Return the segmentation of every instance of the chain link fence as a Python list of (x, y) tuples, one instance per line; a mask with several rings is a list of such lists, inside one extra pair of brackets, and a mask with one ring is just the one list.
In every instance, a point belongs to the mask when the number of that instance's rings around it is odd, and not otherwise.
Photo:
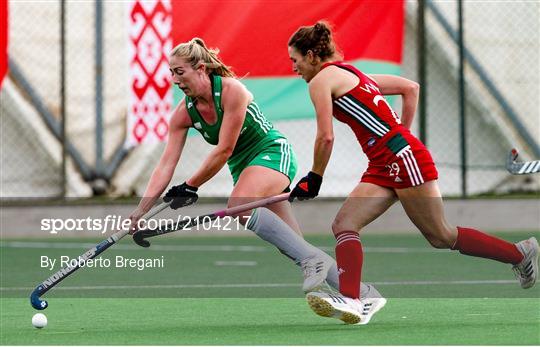
[[(25, 197), (55, 197), (62, 194), (61, 147), (46, 127), (32, 104), (28, 94), (21, 91), (21, 80), (15, 81), (11, 78), (6, 78), (0, 94), (1, 110), (1, 158), (2, 162), (1, 177), (1, 196), (10, 198)], [(25, 75), (27, 81), (41, 97), (41, 101), (58, 119), (60, 55), (58, 35), (59, 31), (59, 3), (50, 3), (40, 6), (32, 2), (9, 2), (9, 18), (10, 28), (9, 33), (10, 77), (19, 72)]]
[[(62, 174), (62, 144), (60, 130), (62, 120), (60, 91), (61, 43), (61, 2), (37, 2), (9, 1), (9, 41), (10, 71), (8, 81), (2, 91), (2, 161), (10, 159), (10, 165), (2, 168), (2, 198), (31, 197), (57, 197), (62, 194), (64, 184), (68, 196), (81, 197), (92, 195), (95, 180), (104, 174), (96, 169), (100, 160), (106, 164), (122, 146), (125, 129), (126, 100), (128, 94), (124, 7), (121, 2), (102, 5), (103, 18), (99, 22), (95, 2), (65, 1), (65, 78), (66, 144), (68, 153), (66, 165), (67, 174), (64, 182)], [(97, 140), (96, 117), (98, 113), (102, 114), (102, 141)], [(101, 28), (102, 43), (97, 40), (97, 28)], [(97, 59), (97, 50), (102, 50), (101, 63)], [(102, 155), (98, 156), (98, 144), (101, 144)], [(102, 83), (98, 86), (98, 76), (102, 78)], [(18, 128), (13, 127), (14, 122), (21, 124)], [(25, 184), (27, 189), (16, 188)]]
[[(127, 4), (120, 2), (103, 2), (101, 23), (96, 15), (96, 2), (66, 1), (66, 13), (66, 102), (68, 155), (66, 183), (62, 177), (62, 147), (58, 137), (43, 120), (48, 114), (52, 127), (60, 125), (60, 2), (33, 2), (9, 1), (9, 37), (10, 73), (1, 91), (2, 132), (1, 153), (2, 161), (1, 198), (34, 197), (58, 197), (65, 183), (68, 196), (84, 197), (96, 192), (96, 178), (108, 180), (110, 195), (141, 195), (163, 149), (163, 144), (138, 146), (124, 160), (122, 146), (125, 137), (128, 96), (128, 57), (126, 40)], [(540, 65), (540, 32), (539, 23), (540, 3), (528, 1), (488, 2), (464, 1), (464, 28), (467, 56), (465, 68), (466, 90), (466, 112), (467, 194), (474, 194), (512, 189), (538, 188), (538, 177), (532, 178), (532, 185), (509, 175), (504, 168), (507, 153), (515, 145), (527, 159), (536, 156), (516, 129), (515, 122), (508, 114), (509, 107), (535, 140), (540, 138)], [(439, 169), (441, 186), (445, 195), (462, 195), (459, 103), (458, 46), (455, 41), (458, 26), (456, 1), (426, 2), (426, 32), (427, 84), (422, 88), (427, 94), (427, 143)], [(344, 196), (356, 183), (367, 163), (350, 131), (341, 124), (336, 124), (336, 145), (321, 196)], [(290, 138), (299, 159), (299, 176), (309, 171), (315, 128), (312, 120), (274, 121), (277, 128)], [(418, 81), (417, 1), (406, 2), (406, 20), (402, 76)], [(203, 157), (211, 150), (199, 136), (193, 136), (189, 140), (173, 182), (181, 182), (197, 169)], [(226, 167), (200, 194), (210, 196), (226, 196), (231, 191), (231, 180)], [(101, 159), (95, 119), (100, 112), (103, 117)], [(96, 66), (96, 54), (101, 48), (102, 66)], [(96, 40), (98, 28), (102, 29), (103, 42)], [(106, 170), (95, 170), (100, 159)], [(494, 95), (489, 83), (505, 98)], [(400, 111), (400, 103), (397, 99), (393, 106)], [(115, 160), (121, 164), (118, 168), (110, 163)], [(36, 100), (42, 103), (43, 108), (36, 107)], [(418, 124), (414, 124), (413, 131), (418, 133)], [(356, 148), (352, 155), (348, 148)], [(31, 89), (31, 94), (21, 77)]]
[[(512, 2), (493, 2), (463, 1), (464, 19), (463, 23), (465, 51), (464, 67), (465, 89), (465, 138), (461, 138), (458, 27), (458, 7), (456, 1), (426, 1), (425, 19), (426, 33), (426, 84), (423, 89), (427, 96), (426, 142), (433, 155), (440, 172), (440, 183), (445, 195), (455, 195), (535, 189), (539, 187), (537, 177), (511, 177), (505, 169), (506, 156), (513, 147), (520, 148), (525, 157), (534, 158), (540, 135), (540, 109), (536, 106), (540, 100), (539, 80), (540, 76), (540, 61), (539, 56), (540, 38), (539, 3), (522, 1)], [(403, 76), (418, 80), (418, 55), (422, 53), (418, 50), (417, 24), (418, 2), (407, 2), (407, 32), (403, 69)], [(523, 139), (523, 133), (517, 131), (516, 121), (522, 123), (533, 140), (533, 146)], [(462, 145), (466, 154), (466, 184), (462, 188)]]

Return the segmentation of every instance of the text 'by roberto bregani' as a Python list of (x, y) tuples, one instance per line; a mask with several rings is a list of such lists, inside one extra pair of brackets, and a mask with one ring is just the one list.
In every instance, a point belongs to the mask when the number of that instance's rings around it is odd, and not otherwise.
[(116, 256), (112, 259), (101, 257), (86, 260), (81, 257), (73, 258), (64, 255), (56, 258), (45, 256), (40, 256), (40, 267), (52, 270), (56, 267), (61, 268), (69, 267), (76, 268), (82, 267), (93, 268), (126, 268), (135, 269), (139, 271), (152, 268), (164, 268), (165, 262), (164, 256), (153, 258), (130, 258), (122, 256)]

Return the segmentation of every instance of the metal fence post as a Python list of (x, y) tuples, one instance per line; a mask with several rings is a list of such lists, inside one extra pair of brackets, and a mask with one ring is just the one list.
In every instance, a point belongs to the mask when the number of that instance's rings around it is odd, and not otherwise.
[(426, 49), (425, 20), (425, 0), (418, 0), (417, 28), (418, 54), (418, 72), (420, 88), (419, 103), (419, 135), (422, 142), (427, 145), (427, 136), (426, 132), (427, 122), (427, 116), (426, 112), (427, 108), (427, 62), (426, 56), (427, 54)]
[(66, 164), (67, 157), (66, 134), (67, 119), (66, 114), (65, 82), (65, 63), (66, 65), (65, 56), (65, 17), (66, 11), (65, 0), (60, 0), (60, 72), (60, 105), (61, 127), (61, 136), (62, 156), (61, 171), (62, 175), (61, 180), (61, 197), (65, 199), (67, 194), (67, 179)]
[(463, 0), (458, 0), (458, 10), (459, 50), (459, 99), (460, 121), (460, 139), (461, 147), (460, 145), (461, 155), (461, 183), (462, 198), (466, 198), (468, 194), (467, 193), (467, 144), (466, 121), (465, 85), (464, 74), (464, 43), (463, 10)]
[(96, 16), (95, 31), (96, 48), (95, 55), (95, 72), (96, 76), (95, 89), (95, 94), (96, 102), (95, 106), (96, 112), (96, 126), (95, 130), (96, 132), (95, 136), (96, 144), (96, 173), (98, 177), (102, 176), (104, 167), (103, 158), (103, 103), (103, 58), (102, 54), (103, 48), (103, 5), (101, 0), (96, 0), (95, 5)]

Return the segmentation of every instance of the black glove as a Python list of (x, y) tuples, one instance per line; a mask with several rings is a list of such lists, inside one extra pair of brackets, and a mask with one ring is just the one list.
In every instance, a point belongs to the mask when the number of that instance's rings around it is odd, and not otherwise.
[(323, 177), (313, 172), (309, 172), (307, 176), (303, 177), (297, 184), (290, 194), (289, 201), (292, 202), (296, 197), (299, 200), (305, 200), (314, 198), (318, 195)]
[(172, 201), (170, 205), (171, 208), (176, 210), (176, 209), (193, 204), (198, 200), (197, 187), (193, 187), (184, 182), (183, 184), (175, 186), (169, 189), (163, 199), (164, 202)]

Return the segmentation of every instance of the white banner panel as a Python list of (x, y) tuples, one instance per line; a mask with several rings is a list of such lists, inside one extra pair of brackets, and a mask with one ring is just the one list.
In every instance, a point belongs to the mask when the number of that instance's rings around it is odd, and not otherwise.
[(126, 148), (145, 143), (154, 143), (166, 140), (173, 99), (168, 62), (168, 55), (172, 48), (172, 39), (171, 35), (172, 23), (172, 8), (169, 0), (146, 0), (142, 1), (134, 0), (129, 2), (128, 15), (130, 74), (130, 95), (127, 120)]

